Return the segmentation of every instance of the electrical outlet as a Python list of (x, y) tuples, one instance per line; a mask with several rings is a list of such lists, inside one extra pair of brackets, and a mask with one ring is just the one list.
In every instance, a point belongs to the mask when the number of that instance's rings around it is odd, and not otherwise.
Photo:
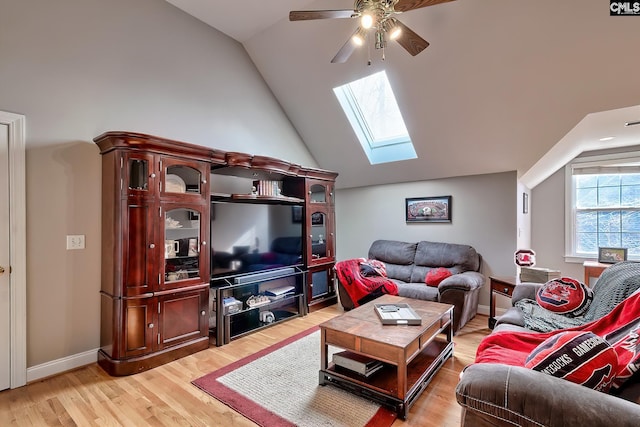
[(66, 238), (67, 245), (66, 246), (67, 250), (71, 250), (84, 249), (85, 247), (85, 235), (67, 235)]

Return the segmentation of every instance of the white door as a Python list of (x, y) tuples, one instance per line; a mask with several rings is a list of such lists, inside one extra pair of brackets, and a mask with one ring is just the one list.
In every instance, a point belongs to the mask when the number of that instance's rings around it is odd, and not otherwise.
[(0, 123), (0, 391), (10, 387), (10, 359), (11, 352), (10, 341), (10, 298), (9, 261), (10, 257), (9, 224), (9, 152), (8, 148), (9, 144), (9, 128), (5, 123)]
[(0, 390), (19, 387), (26, 384), (27, 373), (26, 362), (26, 253), (25, 146), (25, 116), (18, 114), (0, 111), (0, 268), (5, 271), (0, 273)]

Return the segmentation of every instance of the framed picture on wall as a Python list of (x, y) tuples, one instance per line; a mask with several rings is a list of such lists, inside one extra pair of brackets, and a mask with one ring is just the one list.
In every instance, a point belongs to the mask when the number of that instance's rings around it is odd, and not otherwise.
[(420, 222), (451, 222), (452, 218), (451, 203), (452, 205), (452, 196), (442, 196), (440, 197), (432, 197), (406, 198), (405, 210), (407, 223)]

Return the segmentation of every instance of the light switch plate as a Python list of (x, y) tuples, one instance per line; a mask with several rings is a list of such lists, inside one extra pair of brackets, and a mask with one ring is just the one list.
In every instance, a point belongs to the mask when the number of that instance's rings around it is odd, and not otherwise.
[(66, 246), (67, 250), (71, 250), (84, 249), (85, 247), (85, 235), (67, 235), (66, 237), (67, 241), (67, 245)]

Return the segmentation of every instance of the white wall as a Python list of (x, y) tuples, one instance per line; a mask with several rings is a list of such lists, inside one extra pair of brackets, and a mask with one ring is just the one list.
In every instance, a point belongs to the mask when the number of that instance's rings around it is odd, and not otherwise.
[[(0, 109), (26, 115), (27, 153), (27, 326), (28, 367), (32, 367), (83, 353), (91, 354), (99, 346), (100, 232), (101, 213), (100, 202), (101, 158), (92, 138), (108, 130), (122, 130), (146, 133), (226, 150), (266, 155), (313, 167), (317, 165), (240, 44), (167, 3), (159, 0), (22, 0), (3, 1), (0, 16)], [(65, 251), (66, 234), (86, 234), (86, 250)]]
[[(501, 173), (397, 184), (384, 185), (340, 190), (336, 190), (337, 254), (338, 260), (367, 256), (369, 246), (375, 239), (386, 239), (413, 242), (423, 240), (468, 244), (474, 247), (483, 257), (482, 271), (486, 276), (493, 275), (515, 275), (514, 253), (516, 249), (517, 205), (517, 181), (515, 172)], [(452, 195), (452, 223), (405, 223), (405, 198), (439, 196)], [(480, 297), (480, 305), (488, 305), (489, 299), (488, 279)]]

